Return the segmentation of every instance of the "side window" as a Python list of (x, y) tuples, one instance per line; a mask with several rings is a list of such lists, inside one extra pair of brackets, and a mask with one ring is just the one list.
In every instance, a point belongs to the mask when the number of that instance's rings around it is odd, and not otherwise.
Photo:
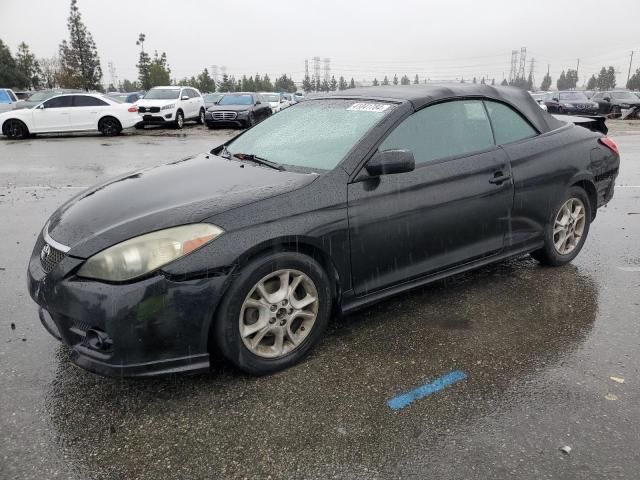
[(492, 130), (481, 100), (461, 100), (437, 104), (426, 108), (415, 113), (403, 121), (381, 144), (379, 150), (406, 149), (413, 151), (417, 165), (439, 159), (460, 156), (471, 153), (486, 150), (494, 146)]
[(506, 105), (497, 102), (489, 101), (484, 101), (494, 130), (497, 145), (505, 144), (532, 137), (537, 135), (538, 133), (521, 115)]
[(109, 104), (97, 98), (89, 96), (83, 95), (74, 95), (73, 98), (73, 107), (83, 107), (104, 106)]
[(200, 96), (200, 95), (196, 90), (192, 89), (191, 90), (191, 94), (192, 98), (199, 98)]
[(592, 101), (596, 101), (601, 99), (603, 96), (603, 94), (601, 93), (596, 93), (591, 99)]
[(64, 96), (55, 97), (43, 103), (46, 109), (53, 108), (64, 108), (72, 106), (72, 96), (68, 95)]
[(262, 103), (260, 104), (264, 103), (264, 101), (261, 95), (257, 94), (252, 97), (252, 100), (254, 104), (258, 102)]

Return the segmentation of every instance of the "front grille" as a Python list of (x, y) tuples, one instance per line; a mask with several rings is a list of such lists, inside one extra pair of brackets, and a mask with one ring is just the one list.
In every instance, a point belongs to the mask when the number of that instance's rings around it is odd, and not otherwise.
[(231, 120), (235, 120), (237, 116), (237, 112), (221, 111), (217, 111), (212, 113), (212, 116), (214, 120), (225, 120), (223, 121)]
[(45, 273), (49, 273), (65, 258), (66, 254), (62, 251), (58, 250), (45, 242), (42, 247), (40, 251), (40, 261), (43, 269)]
[(138, 113), (144, 113), (148, 112), (152, 113), (156, 113), (160, 112), (160, 107), (147, 107), (142, 106), (138, 107)]

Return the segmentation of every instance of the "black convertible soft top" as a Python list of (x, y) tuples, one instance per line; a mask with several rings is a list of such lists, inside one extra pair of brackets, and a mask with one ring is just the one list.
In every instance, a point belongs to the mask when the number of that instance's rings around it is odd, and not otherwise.
[(514, 87), (497, 87), (481, 84), (457, 83), (449, 84), (436, 84), (393, 86), (364, 87), (326, 94), (313, 99), (326, 98), (355, 98), (388, 101), (408, 101), (417, 110), (431, 103), (454, 98), (488, 98), (509, 104), (522, 114), (542, 133), (559, 128), (566, 124), (555, 118), (540, 108), (536, 101), (524, 90)]

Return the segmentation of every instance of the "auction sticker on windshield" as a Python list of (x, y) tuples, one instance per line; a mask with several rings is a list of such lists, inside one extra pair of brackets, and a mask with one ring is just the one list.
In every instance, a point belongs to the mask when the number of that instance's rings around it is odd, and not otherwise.
[(348, 110), (353, 111), (383, 112), (391, 106), (387, 104), (375, 103), (355, 103), (346, 109)]

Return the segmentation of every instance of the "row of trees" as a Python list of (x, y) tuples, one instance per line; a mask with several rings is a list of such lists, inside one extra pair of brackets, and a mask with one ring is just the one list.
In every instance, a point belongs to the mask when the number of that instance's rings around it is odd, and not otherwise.
[(43, 81), (43, 74), (39, 63), (36, 59), (34, 54), (31, 53), (27, 44), (23, 42), (19, 45), (15, 58), (12, 54), (9, 48), (0, 39), (0, 85), (7, 85), (25, 89), (34, 88), (40, 88)]

